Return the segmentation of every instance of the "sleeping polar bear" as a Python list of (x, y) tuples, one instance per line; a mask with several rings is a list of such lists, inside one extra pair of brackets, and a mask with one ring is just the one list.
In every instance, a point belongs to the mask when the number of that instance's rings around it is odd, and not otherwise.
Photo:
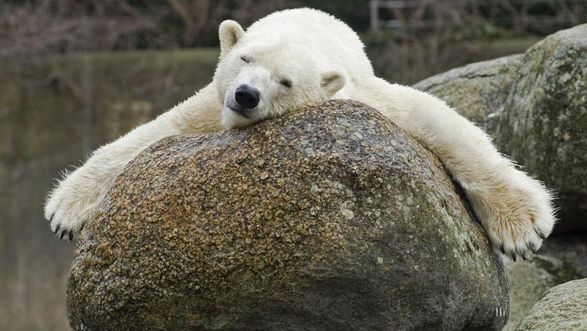
[(99, 148), (84, 165), (65, 177), (50, 194), (45, 207), (45, 216), (51, 223), (51, 229), (61, 238), (72, 238), (95, 213), (97, 207), (125, 165), (149, 145), (166, 136), (182, 134), (205, 133), (251, 125), (261, 120), (282, 115), (292, 110), (331, 99), (353, 99), (372, 106), (405, 130), (439, 157), (450, 173), (464, 189), (494, 248), (515, 259), (519, 257), (527, 258), (540, 247), (543, 239), (550, 234), (554, 224), (553, 209), (549, 192), (541, 184), (518, 169), (497, 151), (486, 134), (435, 97), (408, 87), (392, 84), (374, 76), (373, 68), (356, 33), (343, 23), (330, 15), (313, 9), (294, 9), (274, 13), (256, 22), (245, 31), (236, 21), (227, 20), (220, 25), (219, 32), (221, 50), (219, 62), (212, 82), (198, 93), (151, 122), (141, 126), (114, 142)]

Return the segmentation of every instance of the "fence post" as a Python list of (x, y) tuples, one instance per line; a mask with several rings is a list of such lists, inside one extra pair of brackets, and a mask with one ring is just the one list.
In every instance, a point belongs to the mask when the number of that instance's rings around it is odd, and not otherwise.
[(370, 26), (372, 31), (377, 31), (379, 28), (379, 20), (378, 16), (379, 2), (378, 0), (371, 0), (370, 3)]

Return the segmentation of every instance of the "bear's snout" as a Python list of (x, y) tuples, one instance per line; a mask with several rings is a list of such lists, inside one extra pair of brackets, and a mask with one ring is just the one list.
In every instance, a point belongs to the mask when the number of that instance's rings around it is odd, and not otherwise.
[(260, 91), (253, 87), (246, 84), (241, 84), (236, 90), (235, 95), (235, 99), (237, 103), (241, 106), (246, 109), (251, 109), (255, 108), (258, 104), (260, 100)]

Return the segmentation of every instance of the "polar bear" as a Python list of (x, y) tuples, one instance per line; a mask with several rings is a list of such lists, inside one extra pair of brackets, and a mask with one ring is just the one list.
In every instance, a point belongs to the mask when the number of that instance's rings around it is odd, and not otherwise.
[(292, 110), (331, 99), (353, 99), (369, 105), (378, 110), (438, 156), (450, 173), (463, 188), (495, 249), (512, 258), (527, 258), (540, 247), (543, 240), (551, 231), (555, 221), (550, 193), (540, 182), (528, 176), (498, 152), (484, 132), (435, 97), (408, 87), (389, 83), (375, 76), (358, 35), (344, 23), (321, 11), (306, 8), (280, 11), (260, 19), (245, 30), (234, 20), (223, 21), (219, 28), (220, 59), (212, 82), (196, 94), (154, 120), (137, 128), (119, 139), (98, 149), (85, 164), (64, 178), (50, 193), (45, 206), (45, 216), (50, 222), (51, 229), (61, 238), (71, 239), (95, 213), (97, 207), (125, 165), (149, 145), (166, 136), (182, 134), (206, 133), (251, 125), (262, 120), (282, 115)]

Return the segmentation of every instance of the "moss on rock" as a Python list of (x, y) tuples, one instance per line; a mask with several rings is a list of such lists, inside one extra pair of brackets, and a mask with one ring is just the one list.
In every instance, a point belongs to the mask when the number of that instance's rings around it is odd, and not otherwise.
[(516, 330), (520, 331), (539, 330), (557, 330), (580, 331), (587, 329), (587, 279), (581, 279), (568, 282), (550, 289), (544, 296), (532, 309), (528, 315), (522, 321)]
[(524, 55), (519, 71), (519, 76), (513, 85), (504, 106), (506, 110), (500, 119), (495, 141), (514, 159), (560, 194), (561, 200), (561, 224), (557, 225), (557, 232), (587, 230), (585, 219), (587, 213), (587, 156), (587, 24), (563, 31), (550, 36), (528, 50)]
[(438, 160), (375, 110), (355, 102), (333, 101), (241, 130), (234, 130), (207, 136), (182, 136), (165, 139), (147, 149), (126, 168), (100, 207), (97, 217), (83, 229), (72, 267), (67, 294), (69, 318), (74, 329), (273, 329), (501, 329), (506, 322), (508, 309), (507, 286), (500, 261), (492, 251), (481, 227), (472, 220), (464, 202)]
[(509, 89), (517, 75), (518, 68), (521, 64), (522, 55), (513, 55), (505, 57), (472, 64), (445, 72), (431, 77), (417, 83), (413, 87), (430, 93), (445, 101), (462, 115), (491, 132), (494, 130), (496, 118), (501, 112)]

